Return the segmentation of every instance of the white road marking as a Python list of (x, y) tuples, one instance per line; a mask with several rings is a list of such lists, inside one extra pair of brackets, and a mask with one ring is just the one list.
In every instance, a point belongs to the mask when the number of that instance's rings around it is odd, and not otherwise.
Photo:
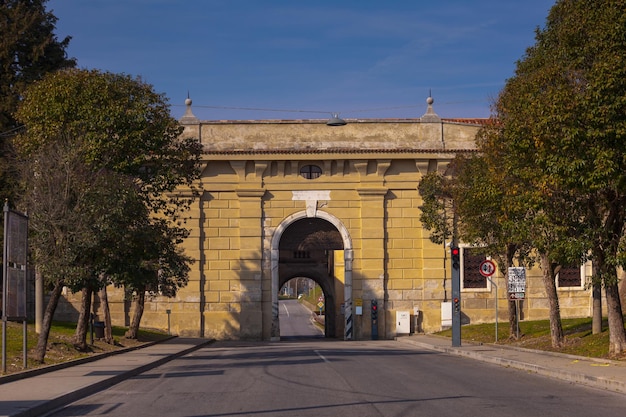
[(321, 354), (319, 350), (314, 350), (314, 351), (323, 361), (327, 363), (331, 363), (330, 361)]

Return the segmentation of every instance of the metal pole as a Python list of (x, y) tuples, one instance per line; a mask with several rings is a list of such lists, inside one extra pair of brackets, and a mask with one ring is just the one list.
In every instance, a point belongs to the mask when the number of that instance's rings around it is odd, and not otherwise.
[(3, 316), (2, 321), (2, 373), (5, 374), (6, 372), (6, 321)]
[(520, 333), (519, 320), (520, 315), (519, 306), (519, 299), (516, 299), (516, 313), (517, 335), (517, 339), (519, 339), (519, 331)]
[(4, 375), (7, 371), (7, 323), (3, 316), (2, 318), (2, 372)]
[(44, 299), (44, 293), (43, 276), (37, 267), (35, 270), (35, 331), (38, 335), (41, 333), (43, 325)]
[(490, 277), (486, 277), (489, 281), (495, 288), (495, 292), (494, 296), (495, 302), (495, 342), (499, 341), (498, 340), (498, 289), (497, 285)]
[(451, 273), (452, 289), (451, 293), (452, 297), (452, 346), (457, 347), (461, 346), (461, 302), (460, 279), (460, 270), (461, 266), (460, 253), (460, 249), (455, 242), (454, 239), (451, 248), (451, 253), (452, 269)]
[(7, 292), (7, 271), (8, 273), (7, 260), (8, 256), (7, 249), (8, 223), (8, 215), (9, 209), (8, 200), (5, 200), (4, 209), (4, 227), (3, 250), (3, 280), (2, 303), (1, 309), (2, 311), (2, 373), (6, 374), (6, 341), (7, 323), (6, 325), (7, 318), (6, 314)]
[(499, 341), (498, 340), (498, 303), (497, 290), (497, 286), (496, 286), (495, 305), (495, 342)]
[(23, 324), (23, 369), (27, 369), (27, 321), (28, 320), (24, 319)]

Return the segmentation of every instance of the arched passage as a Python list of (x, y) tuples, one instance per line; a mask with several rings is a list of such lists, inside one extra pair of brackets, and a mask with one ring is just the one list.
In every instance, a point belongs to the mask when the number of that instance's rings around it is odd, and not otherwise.
[[(342, 336), (346, 341), (353, 338), (352, 306), (352, 265), (353, 253), (351, 240), (346, 228), (337, 218), (323, 211), (317, 211), (313, 214), (302, 211), (289, 216), (278, 226), (272, 237), (271, 245), (272, 317), (272, 340), (280, 340), (278, 309), (278, 292), (282, 285), (290, 279), (299, 276), (308, 277), (319, 283), (323, 290), (326, 298), (326, 337), (337, 337), (337, 330), (343, 326)], [(337, 263), (341, 266), (342, 282), (338, 285), (334, 270)], [(337, 319), (341, 314), (338, 310), (339, 306), (343, 306), (343, 317), (342, 326), (338, 326)], [(342, 259), (335, 259), (337, 254), (342, 254)]]

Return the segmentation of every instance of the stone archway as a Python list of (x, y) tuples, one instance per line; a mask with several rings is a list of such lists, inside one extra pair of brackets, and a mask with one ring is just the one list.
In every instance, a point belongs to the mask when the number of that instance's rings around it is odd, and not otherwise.
[[(352, 293), (352, 266), (353, 254), (352, 243), (349, 233), (341, 221), (327, 212), (314, 210), (316, 212), (304, 211), (296, 213), (286, 218), (274, 231), (271, 242), (271, 286), (272, 308), (272, 329), (271, 340), (276, 341), (280, 339), (278, 303), (278, 293), (281, 282), (285, 282), (288, 276), (303, 275), (311, 275), (312, 269), (305, 274), (298, 270), (298, 263), (292, 263), (290, 271), (281, 271), (281, 239), (289, 236), (288, 229), (292, 226), (297, 227), (299, 222), (306, 219), (315, 220), (323, 220), (336, 231), (343, 250), (343, 290), (343, 294), (336, 294), (327, 286), (328, 293), (333, 300), (332, 306), (332, 321), (337, 315), (335, 309), (337, 304), (333, 298), (343, 299), (342, 303), (344, 320), (343, 325), (343, 340), (349, 340), (353, 339)], [(324, 244), (314, 240), (324, 238), (310, 232), (299, 244), (302, 249), (312, 248), (313, 252), (318, 251), (325, 251)], [(314, 266), (316, 274), (321, 274), (320, 259), (321, 253), (311, 254), (317, 261)], [(327, 337), (335, 326), (334, 320), (327, 330)], [(282, 245), (293, 251), (294, 245)], [(318, 226), (324, 224), (317, 222)], [(320, 279), (321, 275), (315, 275)]]

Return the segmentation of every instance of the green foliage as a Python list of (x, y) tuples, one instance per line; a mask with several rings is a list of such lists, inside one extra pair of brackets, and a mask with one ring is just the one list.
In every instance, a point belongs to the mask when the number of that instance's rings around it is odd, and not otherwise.
[(51, 74), (33, 85), (25, 92), (23, 102), (17, 113), (17, 118), (28, 127), (27, 133), (20, 136), (16, 142), (16, 148), (21, 155), (30, 155), (47, 142), (54, 141), (63, 135), (81, 143), (86, 162), (94, 170), (105, 169), (135, 177), (140, 190), (155, 211), (166, 210), (170, 214), (175, 214), (175, 208), (186, 207), (180, 197), (174, 206), (166, 199), (167, 193), (180, 186), (190, 186), (199, 174), (197, 170), (201, 146), (194, 140), (178, 140), (181, 129), (177, 121), (170, 116), (166, 98), (140, 79), (125, 75), (90, 70), (76, 70), (72, 69)]
[[(14, 118), (23, 90), (33, 82), (40, 79), (46, 74), (59, 69), (72, 67), (76, 64), (74, 59), (68, 59), (65, 51), (70, 41), (70, 36), (58, 41), (54, 33), (57, 18), (45, 9), (46, 0), (5, 0), (0, 3), (0, 32), (2, 40), (0, 44), (0, 201), (9, 200), (13, 205), (17, 189), (17, 174), (11, 162), (12, 154), (10, 139), (19, 131), (19, 124)], [(2, 238), (2, 224), (0, 224), (0, 242)]]
[(457, 185), (454, 192), (456, 198), (460, 220), (460, 236), (462, 241), (480, 247), (485, 253), (497, 259), (503, 271), (509, 266), (506, 254), (508, 248), (513, 247), (518, 250), (518, 256), (522, 258), (520, 250), (524, 247), (526, 235), (523, 230), (523, 223), (516, 203), (506, 195), (507, 179), (503, 166), (495, 167), (486, 155), (475, 155), (469, 159), (457, 158), (458, 174)]
[(69, 44), (71, 38), (67, 37), (59, 41), (54, 34), (55, 26), (57, 19), (53, 14), (45, 9), (46, 0), (5, 0), (0, 3), (0, 33), (2, 33), (2, 41), (0, 48), (0, 126), (0, 132), (4, 132), (17, 126), (12, 116), (17, 108), (21, 92), (33, 82), (42, 78), (45, 74), (64, 68), (74, 67), (75, 59), (68, 59), (65, 51)]
[(33, 216), (35, 259), (47, 279), (62, 279), (74, 292), (85, 287), (96, 289), (115, 278), (121, 286), (139, 283), (172, 296), (179, 287), (186, 284), (190, 260), (176, 248), (188, 232), (182, 226), (182, 216), (194, 197), (193, 183), (199, 176), (200, 144), (193, 140), (180, 140), (181, 127), (170, 115), (166, 99), (153, 91), (152, 86), (129, 76), (96, 71), (71, 69), (49, 75), (26, 90), (16, 117), (28, 127), (16, 140), (15, 147), (23, 162), (24, 198), (22, 202)]
[(178, 244), (188, 233), (185, 229), (172, 227), (164, 219), (150, 219), (146, 217), (138, 217), (131, 228), (125, 229), (123, 238), (118, 243), (118, 249), (114, 255), (109, 258), (109, 267), (106, 272), (116, 286), (124, 286), (127, 290), (135, 292), (144, 291), (150, 291), (168, 297), (174, 297), (179, 289), (187, 284), (192, 259), (181, 252)]
[(29, 243), (32, 249), (33, 260), (49, 282), (62, 281), (71, 286), (77, 285), (78, 289), (84, 278), (92, 275), (89, 268), (94, 265), (89, 255), (98, 244), (99, 236), (93, 232), (92, 226), (100, 221), (99, 213), (105, 212), (107, 207), (98, 200), (93, 200), (99, 193), (100, 182), (104, 176), (93, 172), (84, 164), (80, 150), (72, 146), (70, 141), (49, 144), (33, 155), (34, 159), (23, 160), (19, 167), (24, 189), (23, 197), (20, 202), (21, 207), (29, 213), (29, 226), (30, 230)]
[(434, 243), (441, 244), (453, 237), (454, 229), (453, 219), (456, 215), (452, 190), (454, 180), (444, 176), (437, 172), (431, 172), (424, 176), (421, 180), (418, 186), (418, 190), (423, 200), (423, 204), (420, 208), (421, 212), (420, 216), (420, 220), (425, 228), (430, 231), (430, 240)]
[[(537, 32), (537, 42), (518, 63), (515, 76), (508, 81), (498, 100), (496, 107), (508, 153), (515, 156), (516, 167), (530, 188), (536, 191), (544, 213), (551, 209), (552, 216), (548, 219), (560, 236), (569, 236), (571, 243), (577, 235), (579, 248), (602, 249), (603, 253), (594, 255), (609, 262), (612, 267), (603, 269), (609, 282), (615, 281), (614, 267), (619, 263), (616, 257), (625, 219), (623, 207), (626, 202), (626, 120), (624, 112), (626, 105), (626, 6), (625, 2), (608, 0), (600, 1), (579, 0), (575, 1), (559, 1), (550, 12), (545, 29)], [(554, 236), (547, 236), (545, 241), (554, 241)], [(567, 254), (567, 247), (560, 251)]]
[(626, 102), (626, 2), (613, 0), (561, 0), (551, 9), (545, 28), (537, 31), (536, 43), (517, 64), (515, 76), (508, 80), (495, 105), (499, 123), (498, 142), (487, 139), (486, 143), (497, 149), (505, 167), (521, 180), (532, 221), (529, 224), (534, 246), (555, 264), (578, 263), (588, 256), (594, 261), (595, 283), (601, 282), (606, 289), (612, 354), (626, 349), (626, 337), (617, 287), (617, 266), (624, 266), (620, 250), (626, 224)]

